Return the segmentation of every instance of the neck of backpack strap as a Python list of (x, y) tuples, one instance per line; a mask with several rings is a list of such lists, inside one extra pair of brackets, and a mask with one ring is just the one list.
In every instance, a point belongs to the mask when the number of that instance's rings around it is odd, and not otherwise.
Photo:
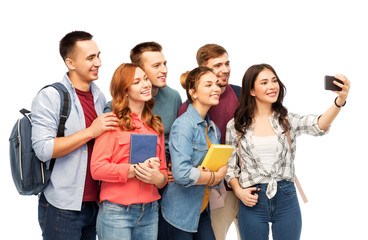
[[(295, 173), (295, 177), (294, 181), (297, 188), (299, 192), (304, 203), (307, 203), (308, 201), (307, 197), (306, 196), (298, 179)], [(292, 153), (291, 140), (290, 132), (289, 130), (285, 132), (289, 146), (290, 151), (290, 155)]]
[(241, 142), (240, 144), (241, 133), (237, 132), (238, 144), (238, 149), (239, 163), (240, 168), (242, 164), (241, 157)]

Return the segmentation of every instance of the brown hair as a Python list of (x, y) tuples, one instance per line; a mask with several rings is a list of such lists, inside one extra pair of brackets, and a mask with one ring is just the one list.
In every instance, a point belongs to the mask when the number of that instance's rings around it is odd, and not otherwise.
[(65, 35), (60, 41), (59, 46), (59, 50), (60, 54), (64, 61), (66, 61), (65, 60), (73, 50), (77, 41), (91, 40), (93, 37), (90, 33), (82, 31), (74, 31)]
[(280, 124), (286, 132), (289, 128), (289, 123), (286, 117), (287, 117), (288, 110), (283, 106), (283, 100), (286, 93), (286, 89), (283, 83), (281, 82), (272, 66), (265, 64), (258, 64), (252, 66), (248, 68), (244, 75), (242, 82), (241, 94), (239, 100), (236, 110), (234, 114), (235, 129), (244, 136), (245, 132), (252, 123), (256, 107), (256, 103), (255, 98), (250, 93), (253, 88), (254, 90), (254, 83), (260, 72), (266, 69), (271, 70), (275, 75), (280, 86), (279, 90), (279, 94), (278, 98), (276, 102), (272, 104), (272, 108), (278, 115), (278, 119)]
[(211, 68), (205, 67), (198, 67), (187, 73), (183, 73), (186, 74), (187, 74), (185, 82), (185, 88), (187, 96), (189, 103), (193, 103), (193, 100), (189, 90), (194, 89), (192, 90), (196, 91), (199, 83), (200, 78), (207, 73), (210, 72), (214, 74)]
[[(133, 83), (135, 75), (135, 72), (138, 66), (134, 64), (130, 63), (123, 63), (116, 69), (112, 78), (110, 86), (110, 92), (113, 100), (111, 105), (112, 109), (116, 115), (119, 120), (119, 124), (120, 128), (124, 131), (131, 131), (137, 128), (132, 124), (131, 111), (128, 105), (129, 100), (126, 94), (127, 90)], [(152, 109), (154, 104), (154, 98), (146, 102), (141, 116), (142, 120), (145, 125), (150, 127), (156, 131), (159, 135), (163, 134), (162, 122), (160, 117), (152, 113)]]
[(216, 44), (207, 44), (198, 49), (196, 57), (198, 65), (199, 66), (205, 66), (207, 63), (209, 59), (216, 58), (221, 56), (226, 53), (227, 55), (227, 51), (221, 46)]
[(186, 81), (186, 79), (190, 71), (186, 71), (186, 72), (181, 74), (180, 78), (180, 82), (181, 86), (185, 89), (186, 85), (185, 87)]
[(162, 51), (162, 47), (161, 45), (157, 43), (152, 41), (153, 42), (144, 42), (137, 45), (130, 51), (130, 56), (131, 62), (141, 67), (142, 67), (142, 61), (141, 57), (143, 53), (148, 51), (155, 52), (160, 52)]

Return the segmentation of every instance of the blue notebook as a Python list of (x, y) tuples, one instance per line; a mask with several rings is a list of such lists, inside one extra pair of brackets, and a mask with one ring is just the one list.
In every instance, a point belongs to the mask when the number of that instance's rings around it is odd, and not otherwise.
[(157, 141), (157, 135), (143, 134), (131, 134), (130, 145), (130, 153), (129, 160), (131, 164), (143, 163), (147, 159), (152, 157), (156, 157)]

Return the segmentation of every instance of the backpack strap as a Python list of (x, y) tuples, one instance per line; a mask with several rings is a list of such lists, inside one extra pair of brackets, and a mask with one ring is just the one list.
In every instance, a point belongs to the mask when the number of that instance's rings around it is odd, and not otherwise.
[[(295, 176), (295, 183), (298, 190), (302, 198), (304, 203), (307, 203), (308, 201), (308, 200), (306, 196), (298, 179), (296, 175)], [(290, 132), (289, 130), (285, 132), (289, 146), (290, 151), (291, 153), (291, 141)]]
[(238, 146), (239, 163), (239, 167), (241, 167), (242, 164), (241, 159), (241, 142), (240, 144), (241, 133), (237, 132)]
[[(63, 84), (59, 82), (55, 82), (55, 83), (48, 85), (47, 85), (41, 89), (41, 90), (48, 87), (53, 87), (59, 92), (60, 98), (60, 115), (59, 113), (60, 119), (57, 133), (57, 137), (63, 137), (65, 136), (64, 131), (65, 133), (65, 125), (66, 121), (69, 116), (71, 108), (71, 104), (69, 92)], [(55, 163), (55, 158), (54, 158), (50, 160), (49, 170), (52, 171), (53, 168)]]
[(30, 116), (31, 112), (28, 110), (24, 108), (23, 107), (20, 111), (21, 114), (28, 119), (30, 123), (32, 122)]

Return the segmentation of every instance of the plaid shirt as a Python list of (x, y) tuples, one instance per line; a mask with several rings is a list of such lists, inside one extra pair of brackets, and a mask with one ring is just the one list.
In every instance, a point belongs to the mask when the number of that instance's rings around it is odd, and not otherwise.
[(276, 113), (273, 113), (269, 118), (272, 128), (277, 135), (278, 143), (276, 156), (276, 160), (270, 172), (264, 169), (256, 150), (252, 138), (254, 128), (253, 124), (248, 128), (245, 135), (240, 139), (241, 147), (241, 164), (239, 164), (238, 147), (238, 137), (233, 118), (227, 125), (226, 138), (226, 143), (235, 147), (235, 149), (228, 162), (229, 167), (227, 171), (226, 180), (228, 183), (233, 178), (238, 178), (241, 188), (247, 188), (259, 183), (266, 178), (270, 179), (267, 191), (267, 195), (270, 199), (276, 194), (277, 188), (277, 184), (276, 179), (281, 180), (294, 181), (295, 176), (294, 161), (296, 149), (296, 137), (302, 134), (307, 134), (315, 136), (321, 136), (329, 132), (321, 130), (318, 126), (318, 115), (313, 115), (301, 116), (290, 113), (288, 115), (288, 120), (290, 124), (290, 131), (292, 151), (290, 152), (286, 135), (278, 121), (278, 117)]

